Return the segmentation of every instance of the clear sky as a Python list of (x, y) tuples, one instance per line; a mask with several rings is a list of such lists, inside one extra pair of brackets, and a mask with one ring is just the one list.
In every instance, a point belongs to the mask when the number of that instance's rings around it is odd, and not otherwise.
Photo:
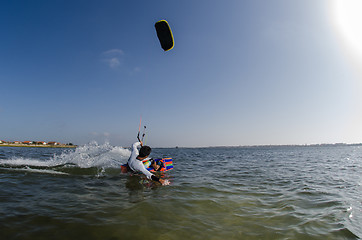
[[(124, 1), (60, 0), (10, 1), (0, 1), (0, 140), (26, 140), (71, 142), (75, 144), (85, 144), (93, 140), (102, 143), (106, 141), (118, 146), (128, 146), (135, 141), (141, 116), (143, 125), (147, 125), (147, 144), (156, 147), (184, 146), (189, 147), (205, 146), (333, 143), (337, 142), (356, 143), (362, 142), (362, 41), (361, 17), (362, 5), (360, 0), (242, 0)], [(162, 18), (168, 21), (174, 34), (175, 48), (165, 53), (161, 48), (153, 24)]]

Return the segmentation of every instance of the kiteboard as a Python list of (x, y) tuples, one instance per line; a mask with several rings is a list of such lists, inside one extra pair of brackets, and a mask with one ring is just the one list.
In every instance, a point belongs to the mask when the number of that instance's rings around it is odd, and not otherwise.
[[(160, 168), (157, 172), (165, 172), (173, 169), (173, 163), (172, 158), (161, 158), (159, 159), (151, 159), (143, 160), (142, 162), (147, 170), (151, 172), (156, 172), (154, 168), (152, 166), (152, 161), (155, 161), (158, 166), (159, 164)], [(126, 173), (131, 171), (128, 166), (128, 164), (125, 164), (121, 165), (121, 171), (122, 173)]]

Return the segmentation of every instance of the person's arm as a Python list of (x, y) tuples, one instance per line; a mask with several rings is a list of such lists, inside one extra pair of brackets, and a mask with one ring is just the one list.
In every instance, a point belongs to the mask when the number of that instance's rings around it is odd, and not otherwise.
[(138, 142), (134, 143), (131, 147), (131, 154), (127, 162), (129, 166), (130, 166), (132, 170), (136, 170), (131, 167), (134, 165), (134, 161), (139, 154), (138, 146), (140, 145), (140, 142)]
[(167, 185), (169, 184), (168, 180), (161, 179), (157, 177), (153, 174), (147, 170), (141, 161), (139, 161), (138, 170), (142, 172), (148, 179), (161, 183), (163, 185)]
[(135, 142), (132, 146), (132, 153), (136, 151), (137, 153), (138, 156), (138, 147), (141, 146), (142, 146), (142, 142)]
[(168, 180), (167, 179), (165, 180), (166, 179), (161, 179), (157, 177), (154, 175), (152, 175), (151, 179), (154, 181), (161, 183), (163, 185), (169, 185), (170, 184)]
[(137, 142), (133, 144), (131, 148), (131, 155), (129, 160), (131, 159), (135, 159), (139, 154), (139, 152), (138, 147), (142, 144), (139, 142)]

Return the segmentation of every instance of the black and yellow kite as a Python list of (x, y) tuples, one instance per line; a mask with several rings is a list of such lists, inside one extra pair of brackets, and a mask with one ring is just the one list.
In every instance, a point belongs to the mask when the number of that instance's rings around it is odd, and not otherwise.
[(172, 49), (174, 46), (174, 41), (172, 32), (167, 21), (165, 20), (161, 20), (157, 22), (156, 21), (155, 26), (158, 38), (162, 47), (164, 51), (168, 51)]

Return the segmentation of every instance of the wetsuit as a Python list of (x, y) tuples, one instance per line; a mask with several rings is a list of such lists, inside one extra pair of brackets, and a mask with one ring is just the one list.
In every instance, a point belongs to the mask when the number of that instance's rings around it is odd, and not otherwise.
[[(159, 178), (147, 170), (142, 162), (142, 160), (138, 160), (137, 157), (139, 154), (139, 152), (138, 147), (142, 144), (139, 142), (137, 142), (132, 145), (132, 150), (131, 155), (128, 160), (128, 162), (127, 162), (130, 169), (135, 172), (140, 172), (142, 173), (149, 179), (159, 182)], [(147, 159), (149, 159), (148, 157)]]

